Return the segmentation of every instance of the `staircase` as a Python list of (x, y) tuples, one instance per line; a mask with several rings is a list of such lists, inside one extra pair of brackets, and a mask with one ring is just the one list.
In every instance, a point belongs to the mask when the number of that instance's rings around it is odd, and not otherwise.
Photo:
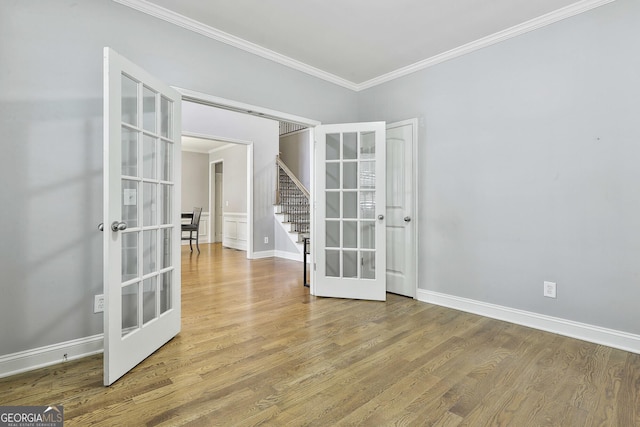
[(302, 261), (303, 251), (303, 239), (309, 236), (310, 228), (309, 224), (310, 218), (309, 192), (282, 161), (277, 155), (276, 159), (277, 175), (277, 185), (276, 202), (274, 205), (274, 211), (276, 218), (287, 233), (290, 239), (297, 247), (300, 261)]

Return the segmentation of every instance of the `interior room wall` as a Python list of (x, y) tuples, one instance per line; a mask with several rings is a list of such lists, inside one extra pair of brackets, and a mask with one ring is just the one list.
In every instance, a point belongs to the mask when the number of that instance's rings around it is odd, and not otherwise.
[[(621, 0), (360, 93), (359, 98), (360, 120), (397, 120), (419, 117), (419, 289), (636, 334), (640, 333), (637, 304), (640, 299), (640, 215), (640, 171), (637, 160), (640, 156), (640, 84), (640, 56), (635, 54), (640, 36), (640, 1)], [(543, 281), (557, 282), (557, 299), (543, 298)]]
[[(278, 150), (279, 126), (277, 121), (207, 106), (190, 102), (183, 102), (183, 131), (192, 133), (211, 136), (223, 141), (230, 140), (237, 140), (253, 143), (253, 191), (254, 195), (253, 204), (253, 234), (254, 252), (272, 251), (274, 247), (273, 206), (275, 195), (275, 161)], [(225, 195), (225, 199), (233, 197), (243, 198), (247, 190), (243, 190), (239, 195)], [(226, 177), (229, 169), (225, 163), (225, 172), (224, 186), (231, 185)], [(268, 243), (264, 243), (264, 237), (268, 237)]]
[(217, 150), (208, 155), (208, 162), (223, 161), (223, 212), (230, 213), (247, 213), (247, 146), (240, 144), (233, 144), (221, 150)]
[[(0, 1), (0, 126), (3, 148), (0, 166), (0, 198), (0, 268), (2, 272), (0, 307), (0, 356), (77, 340), (81, 342), (103, 333), (103, 315), (93, 313), (93, 298), (103, 292), (102, 235), (96, 227), (103, 221), (102, 182), (103, 46), (109, 46), (169, 84), (326, 122), (353, 121), (356, 116), (357, 94), (336, 86), (141, 13), (113, 1), (95, 0)], [(259, 177), (266, 165), (257, 162), (256, 169)], [(277, 152), (277, 132), (272, 155)], [(263, 189), (257, 181), (256, 193)]]
[(209, 155), (205, 153), (182, 151), (182, 179), (181, 188), (182, 192), (181, 207), (181, 212), (192, 212), (194, 207), (201, 207), (204, 212), (208, 212), (209, 208), (208, 186), (209, 174)]
[(310, 167), (311, 145), (309, 135), (310, 130), (306, 129), (301, 131), (294, 132), (280, 137), (279, 146), (280, 154), (280, 158), (301, 182), (307, 190), (310, 190)]

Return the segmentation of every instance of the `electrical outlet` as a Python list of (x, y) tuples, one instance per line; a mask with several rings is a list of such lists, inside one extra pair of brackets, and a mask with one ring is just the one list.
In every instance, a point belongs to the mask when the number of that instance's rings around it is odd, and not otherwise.
[(554, 282), (544, 281), (544, 286), (543, 295), (546, 297), (552, 298), (556, 298), (556, 283)]
[(98, 294), (100, 295), (95, 295), (94, 304), (94, 313), (97, 313), (104, 312), (104, 295), (102, 294)]
[(267, 244), (269, 243), (269, 239), (266, 235), (264, 238), (264, 243)]

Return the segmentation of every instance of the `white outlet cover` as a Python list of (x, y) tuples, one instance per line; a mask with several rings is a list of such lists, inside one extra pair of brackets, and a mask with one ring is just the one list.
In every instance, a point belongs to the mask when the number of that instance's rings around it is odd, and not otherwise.
[(556, 298), (556, 292), (557, 284), (554, 282), (544, 281), (544, 285), (543, 294), (545, 297)]
[(98, 294), (100, 295), (95, 295), (94, 300), (94, 313), (97, 313), (104, 312), (104, 295), (102, 294)]

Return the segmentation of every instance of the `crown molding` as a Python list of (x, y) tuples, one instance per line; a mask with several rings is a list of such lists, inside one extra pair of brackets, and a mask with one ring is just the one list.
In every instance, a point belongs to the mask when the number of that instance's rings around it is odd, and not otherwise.
[(565, 7), (453, 49), (382, 75), (361, 83), (355, 83), (307, 64), (209, 26), (144, 0), (112, 0), (115, 2), (218, 41), (310, 75), (351, 90), (358, 92), (393, 80), (475, 51), (574, 16), (609, 3), (616, 0), (583, 0)]
[(445, 52), (377, 77), (357, 85), (357, 91), (361, 91), (390, 81), (455, 58), (526, 33), (574, 16), (612, 2), (616, 0), (583, 0), (581, 1), (517, 25), (482, 38)]
[(256, 55), (310, 75), (346, 88), (355, 91), (358, 85), (345, 79), (266, 48), (217, 29), (177, 13), (144, 0), (112, 0), (115, 2), (181, 27), (199, 34)]

